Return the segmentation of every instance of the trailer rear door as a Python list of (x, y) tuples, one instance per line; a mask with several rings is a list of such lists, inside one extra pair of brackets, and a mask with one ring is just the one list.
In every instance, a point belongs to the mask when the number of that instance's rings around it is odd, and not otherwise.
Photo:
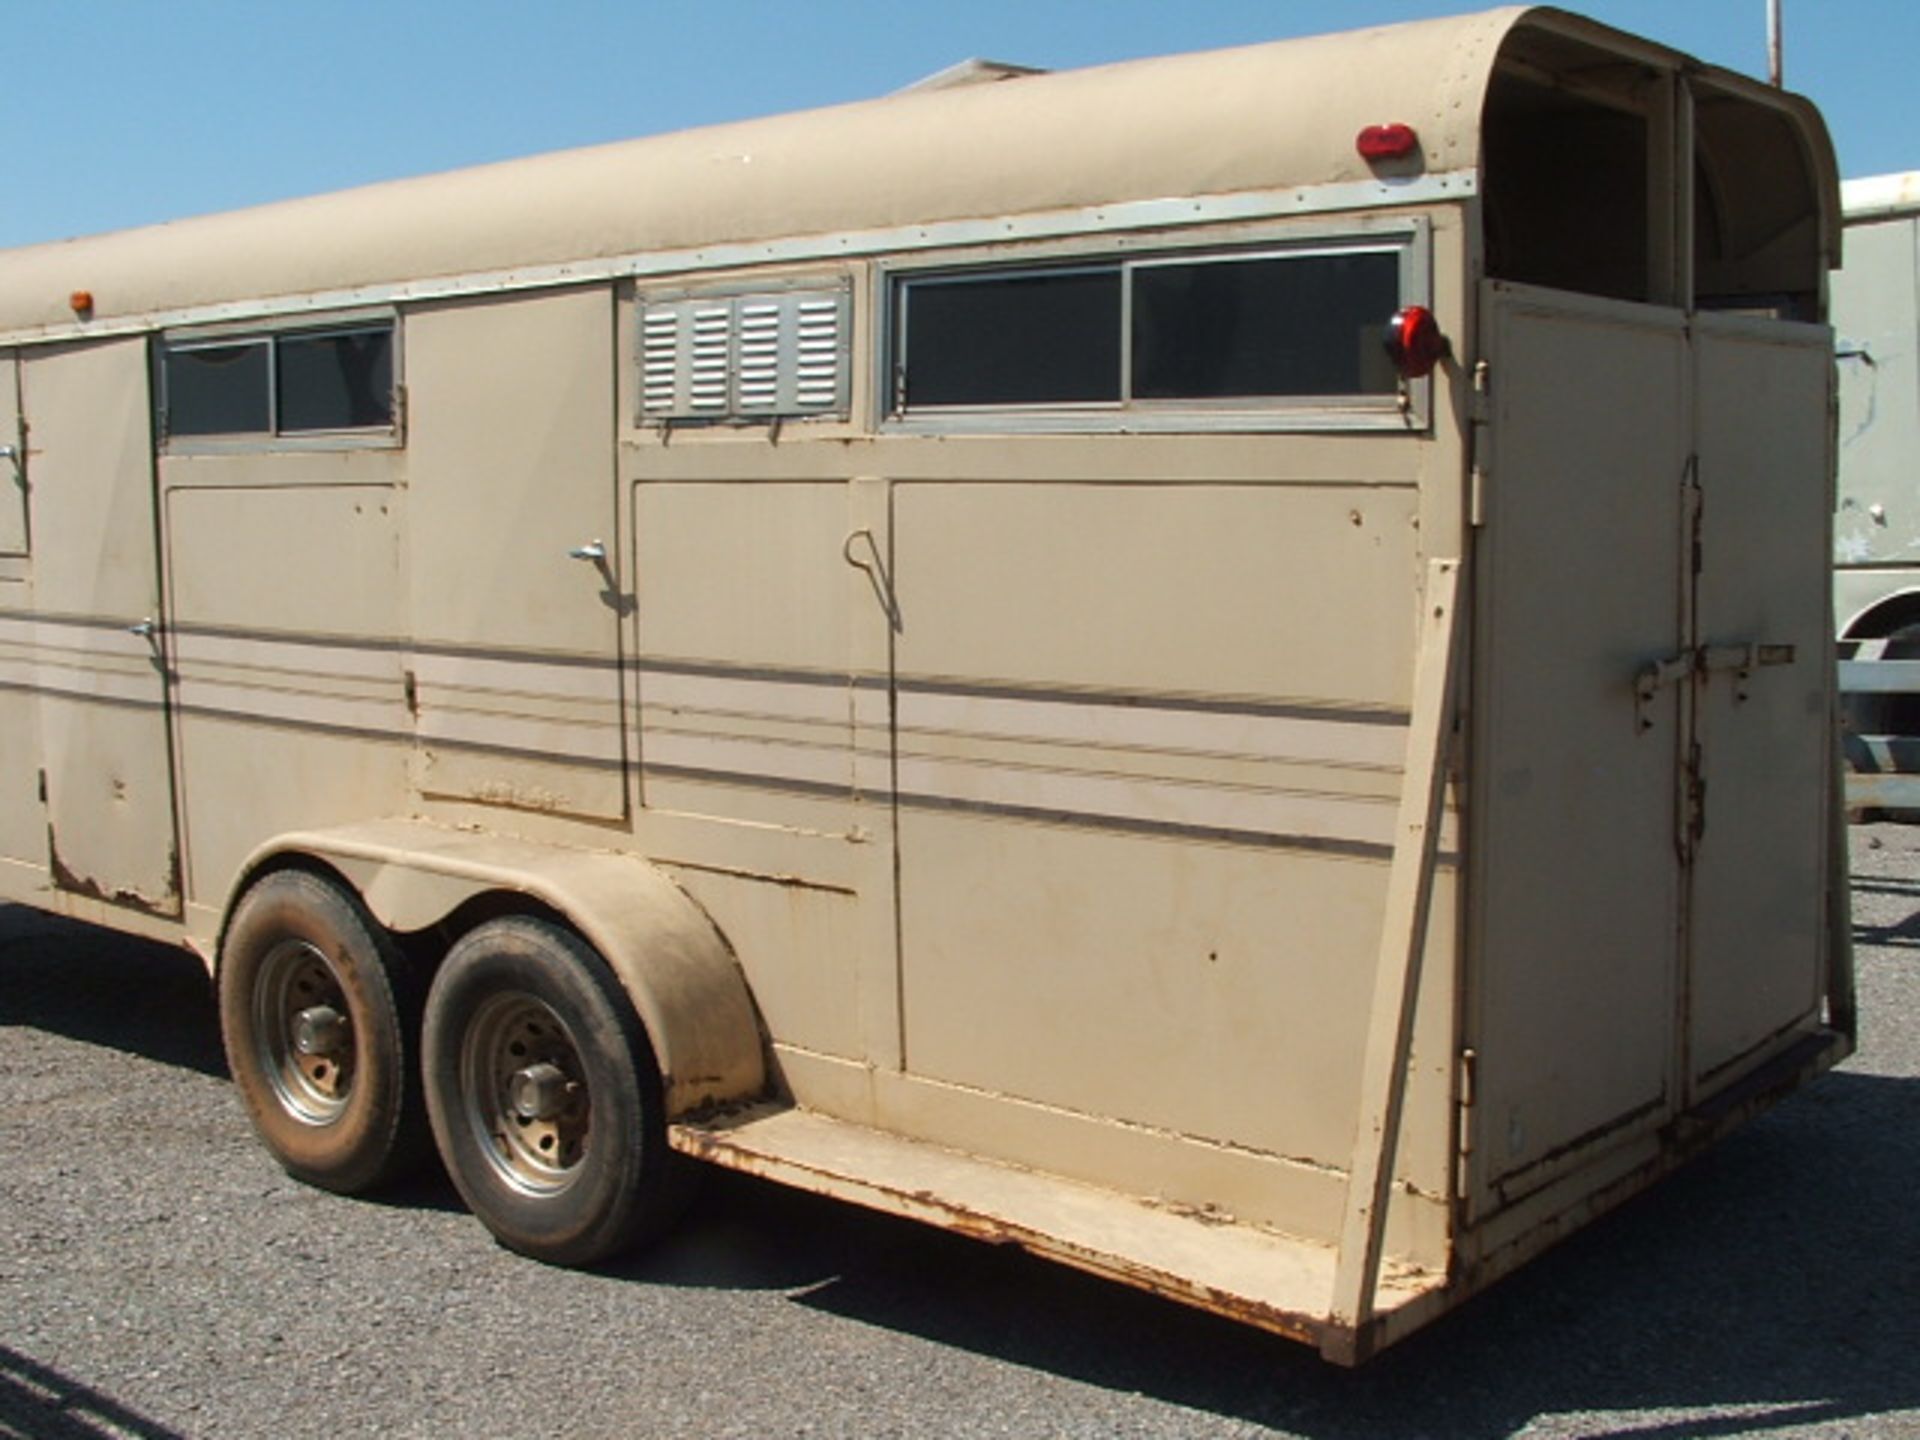
[(1700, 548), (1695, 607), (1696, 715), (1702, 826), (1694, 853), (1689, 927), (1688, 1084), (1691, 1095), (1715, 1088), (1716, 1072), (1818, 1013), (1824, 945), (1826, 810), (1831, 780), (1831, 660), (1828, 618), (1830, 490), (1817, 479), (1829, 473), (1827, 410), (1808, 399), (1829, 392), (1833, 366), (1826, 328), (1739, 317), (1698, 316), (1692, 321)]
[(1635, 678), (1682, 648), (1686, 329), (1675, 311), (1503, 285), (1488, 286), (1491, 446), (1482, 443), (1485, 519), (1476, 547), (1475, 714), (1470, 887), (1479, 961), (1470, 1030), (1478, 1058), (1473, 1203), (1492, 1208), (1538, 1182), (1557, 1156), (1587, 1139), (1662, 1116), (1670, 1108), (1674, 1013), (1681, 919), (1675, 824), (1684, 724), (1684, 686), (1664, 683), (1637, 706)]
[(1490, 405), (1481, 446), (1484, 521), (1477, 543), (1472, 915), (1479, 963), (1470, 1025), (1477, 1069), (1472, 1135), (1474, 1208), (1497, 1208), (1696, 1102), (1819, 1016), (1824, 949), (1831, 694), (1826, 592), (1829, 344), (1824, 328), (1750, 317), (1713, 316), (1491, 283), (1486, 296)]

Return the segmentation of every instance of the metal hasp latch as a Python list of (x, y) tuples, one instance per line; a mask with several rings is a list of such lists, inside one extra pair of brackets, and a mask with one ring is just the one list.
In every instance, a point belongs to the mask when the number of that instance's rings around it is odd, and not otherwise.
[(1643, 733), (1653, 728), (1652, 707), (1659, 690), (1665, 685), (1678, 682), (1690, 675), (1694, 668), (1694, 651), (1688, 650), (1644, 667), (1635, 677), (1635, 700), (1637, 729)]
[(1719, 670), (1734, 674), (1735, 701), (1747, 700), (1750, 675), (1755, 668), (1793, 664), (1796, 653), (1795, 645), (1752, 642), (1739, 642), (1686, 649), (1671, 657), (1649, 664), (1636, 674), (1634, 683), (1637, 729), (1643, 733), (1653, 728), (1653, 703), (1660, 689), (1697, 673), (1704, 678)]
[(1755, 642), (1741, 643), (1703, 647), (1699, 653), (1699, 667), (1703, 675), (1718, 671), (1730, 671), (1734, 674), (1735, 700), (1744, 702), (1748, 698), (1748, 685), (1753, 669), (1765, 666), (1789, 665), (1795, 660), (1796, 648), (1790, 644), (1767, 644)]

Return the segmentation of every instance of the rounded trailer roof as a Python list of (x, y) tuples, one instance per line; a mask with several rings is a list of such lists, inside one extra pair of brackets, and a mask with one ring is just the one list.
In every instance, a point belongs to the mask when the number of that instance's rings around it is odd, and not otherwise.
[[(1656, 69), (1709, 70), (1679, 54), (1550, 8), (1517, 6), (1466, 16), (901, 94), (859, 103), (534, 157), (104, 235), (0, 251), (0, 333), (19, 338), (73, 334), (208, 307), (589, 262), (646, 254), (1172, 198), (1359, 184), (1363, 203), (1391, 203), (1397, 190), (1356, 153), (1355, 136), (1365, 125), (1404, 121), (1419, 133), (1418, 173), (1471, 177), (1479, 166), (1481, 106), (1501, 51), (1523, 31), (1540, 43), (1575, 42)], [(1727, 72), (1711, 71), (1715, 82), (1792, 113), (1831, 167), (1822, 124), (1810, 104)], [(94, 297), (90, 323), (75, 322), (68, 299), (77, 290)]]

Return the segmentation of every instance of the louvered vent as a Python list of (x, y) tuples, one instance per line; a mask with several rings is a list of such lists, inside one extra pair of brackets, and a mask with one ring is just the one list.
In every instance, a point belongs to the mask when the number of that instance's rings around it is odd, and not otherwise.
[(731, 307), (725, 305), (703, 304), (693, 308), (689, 316), (691, 333), (688, 364), (687, 401), (691, 413), (706, 416), (723, 416), (729, 408), (729, 379), (732, 321)]
[(642, 422), (846, 414), (848, 406), (848, 296), (844, 289), (642, 300), (640, 320)]

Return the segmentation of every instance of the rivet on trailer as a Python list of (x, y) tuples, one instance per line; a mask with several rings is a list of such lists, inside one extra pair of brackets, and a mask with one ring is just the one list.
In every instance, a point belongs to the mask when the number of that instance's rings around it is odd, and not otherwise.
[(467, 1202), (508, 1246), (582, 1264), (662, 1231), (691, 1197), (689, 1156), (1033, 1251), (1303, 1340), (1350, 1364), (1423, 1324), (1849, 1053), (1853, 1028), (1827, 601), (1832, 343), (1822, 320), (1838, 236), (1832, 151), (1807, 102), (1559, 11), (1525, 9), (1045, 76), (979, 66), (883, 100), (445, 175), (0, 256), (0, 432), (0, 896), (196, 947), (215, 973), (232, 1068), (262, 1139), (292, 1173), (343, 1192), (379, 1186), (436, 1145)]

